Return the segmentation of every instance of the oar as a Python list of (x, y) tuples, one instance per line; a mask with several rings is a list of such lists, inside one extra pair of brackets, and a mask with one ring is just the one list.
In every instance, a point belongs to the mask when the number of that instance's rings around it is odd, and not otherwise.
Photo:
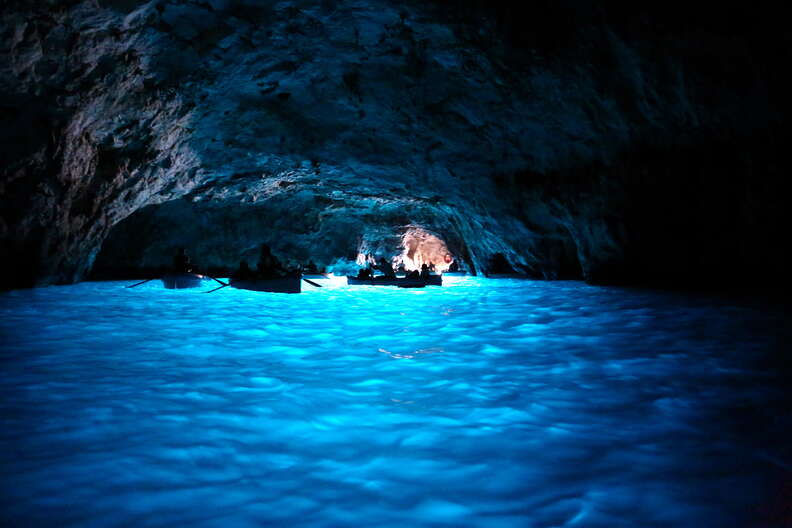
[(227, 286), (228, 284), (221, 281), (213, 277), (206, 275), (206, 276), (222, 285)]
[(320, 287), (323, 287), (319, 284), (306, 278), (303, 278), (302, 280), (316, 287), (322, 288)]
[(218, 290), (226, 287), (230, 285), (228, 284), (223, 284), (223, 285), (216, 288), (212, 290), (203, 293), (211, 293)]
[(132, 288), (138, 286), (155, 279), (151, 278), (153, 279), (148, 279), (126, 287), (127, 288)]

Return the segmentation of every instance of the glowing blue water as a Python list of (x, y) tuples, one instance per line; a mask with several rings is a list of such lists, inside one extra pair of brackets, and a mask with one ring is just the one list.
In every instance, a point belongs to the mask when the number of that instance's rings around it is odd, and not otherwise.
[(789, 467), (778, 414), (785, 403), (781, 375), (772, 362), (783, 317), (748, 306), (659, 293), (591, 287), (580, 283), (463, 279), (447, 287), (418, 290), (306, 286), (302, 295), (265, 294), (226, 289), (211, 294), (166, 290), (154, 282), (129, 290), (120, 283), (90, 283), (0, 294), (2, 521), (22, 524), (164, 526), (422, 526), (726, 526), (775, 520), (773, 473)]

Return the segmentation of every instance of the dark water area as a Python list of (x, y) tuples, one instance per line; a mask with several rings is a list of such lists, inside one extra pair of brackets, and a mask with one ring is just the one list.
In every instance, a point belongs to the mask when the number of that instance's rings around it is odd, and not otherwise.
[(418, 290), (346, 286), (332, 279), (297, 296), (224, 289), (214, 293), (164, 290), (156, 281), (128, 290), (119, 282), (98, 282), (0, 293), (0, 522), (5, 525), (114, 526), (600, 526), (604, 527), (727, 526), (766, 527), (792, 524), (792, 457), (788, 318), (781, 307), (747, 299), (592, 286), (581, 283), (453, 278), (443, 287)]

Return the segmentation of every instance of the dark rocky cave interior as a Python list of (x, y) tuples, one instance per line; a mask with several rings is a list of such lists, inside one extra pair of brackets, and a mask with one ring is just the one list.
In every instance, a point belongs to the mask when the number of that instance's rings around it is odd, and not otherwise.
[(415, 228), (440, 237), (463, 269), (474, 274), (513, 272), (540, 279), (583, 279), (594, 284), (636, 284), (691, 288), (766, 288), (788, 280), (783, 257), (788, 96), (789, 32), (774, 12), (748, 7), (670, 2), (624, 7), (620, 2), (540, 1), (516, 7), (507, 2), (262, 2), (250, 0), (11, 1), (4, 4), (1, 31), (0, 230), (3, 289), (145, 275), (167, 266), (176, 246), (188, 247), (193, 259), (219, 274), (232, 269), (265, 241), (289, 263), (312, 261), (323, 270), (350, 270), (362, 249), (378, 255), (398, 256), (406, 233)]

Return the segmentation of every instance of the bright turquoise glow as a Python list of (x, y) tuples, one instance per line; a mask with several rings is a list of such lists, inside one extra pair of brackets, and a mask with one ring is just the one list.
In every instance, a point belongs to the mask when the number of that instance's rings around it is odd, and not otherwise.
[(784, 445), (762, 413), (754, 413), (747, 437), (737, 410), (755, 405), (771, 416), (781, 390), (780, 381), (757, 360), (770, 353), (781, 316), (763, 314), (751, 307), (644, 291), (593, 287), (575, 282), (542, 282), (448, 278), (446, 287), (417, 290), (341, 286), (325, 280), (322, 290), (305, 284), (301, 295), (254, 293), (227, 288), (208, 295), (198, 290), (166, 290), (156, 281), (128, 290), (120, 283), (93, 283), (0, 293), (0, 467), (2, 471), (2, 524), (193, 526), (625, 526), (725, 526), (757, 516), (777, 447)]

